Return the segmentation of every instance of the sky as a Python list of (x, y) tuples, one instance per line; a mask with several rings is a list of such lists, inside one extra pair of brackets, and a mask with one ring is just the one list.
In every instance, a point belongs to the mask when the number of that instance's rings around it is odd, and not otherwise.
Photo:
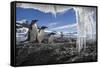
[(41, 11), (33, 8), (28, 8), (16, 7), (16, 21), (20, 21), (25, 20), (29, 21), (30, 24), (32, 22), (30, 21), (35, 19), (39, 20), (36, 22), (39, 27), (43, 26), (47, 26), (48, 28), (47, 27), (46, 31), (54, 31), (68, 33), (73, 32), (77, 32), (76, 26), (76, 22), (75, 11), (73, 9), (69, 9), (68, 11), (61, 12), (57, 12), (56, 14), (56, 18), (55, 15), (49, 12), (47, 13)]

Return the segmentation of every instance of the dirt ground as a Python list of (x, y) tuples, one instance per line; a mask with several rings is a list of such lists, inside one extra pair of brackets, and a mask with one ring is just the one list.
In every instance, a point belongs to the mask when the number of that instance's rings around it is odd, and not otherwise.
[(40, 43), (42, 44), (34, 43), (24, 43), (26, 44), (21, 44), (17, 45), (16, 50), (16, 56), (17, 56), (16, 58), (17, 62), (16, 60), (16, 65), (20, 66), (33, 65), (41, 65), (56, 64), (64, 64), (68, 63), (83, 62), (92, 62), (97, 61), (97, 48), (96, 43), (87, 43), (87, 46), (86, 51), (80, 51), (82, 52), (78, 53), (76, 47), (76, 43), (62, 43), (48, 44)]

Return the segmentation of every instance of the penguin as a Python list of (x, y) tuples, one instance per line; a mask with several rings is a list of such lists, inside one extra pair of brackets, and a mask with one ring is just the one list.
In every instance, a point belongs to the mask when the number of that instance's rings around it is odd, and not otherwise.
[(36, 22), (39, 20), (32, 20), (32, 21), (29, 28), (29, 31), (28, 34), (29, 32), (28, 36), (29, 34), (28, 39), (30, 42), (36, 42), (37, 40), (38, 28)]
[(44, 33), (44, 30), (49, 27), (43, 26), (39, 29), (38, 34), (37, 38), (39, 44), (40, 43), (44, 40), (45, 31)]
[(57, 33), (53, 33), (53, 32), (49, 34), (48, 43), (54, 43), (54, 35)]
[(60, 32), (61, 36), (62, 39), (64, 35), (63, 32)]

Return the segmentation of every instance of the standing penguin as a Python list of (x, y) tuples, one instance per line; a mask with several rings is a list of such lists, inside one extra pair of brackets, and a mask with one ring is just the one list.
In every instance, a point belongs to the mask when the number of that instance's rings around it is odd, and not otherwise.
[(38, 29), (36, 22), (39, 20), (32, 20), (31, 25), (30, 23), (29, 34), (29, 41), (32, 42), (36, 42), (37, 39)]
[(57, 33), (53, 33), (53, 32), (49, 34), (48, 43), (54, 43), (54, 35)]
[(44, 29), (48, 28), (45, 26), (43, 26), (39, 29), (37, 39), (40, 44), (44, 39), (44, 34), (45, 36)]

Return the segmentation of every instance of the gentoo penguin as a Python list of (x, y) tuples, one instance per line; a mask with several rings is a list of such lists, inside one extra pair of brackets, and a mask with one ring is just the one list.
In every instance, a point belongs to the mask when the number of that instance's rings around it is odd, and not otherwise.
[(61, 37), (62, 39), (64, 35), (63, 32), (59, 32), (61, 33)]
[(53, 33), (53, 32), (49, 34), (48, 43), (54, 43), (54, 35), (57, 33)]
[(48, 28), (45, 26), (43, 26), (39, 29), (37, 39), (40, 44), (44, 39), (44, 34), (45, 36), (44, 29)]
[(32, 20), (31, 25), (30, 23), (29, 34), (29, 41), (32, 42), (36, 42), (37, 38), (38, 31), (37, 27), (38, 29), (36, 22), (39, 20)]

